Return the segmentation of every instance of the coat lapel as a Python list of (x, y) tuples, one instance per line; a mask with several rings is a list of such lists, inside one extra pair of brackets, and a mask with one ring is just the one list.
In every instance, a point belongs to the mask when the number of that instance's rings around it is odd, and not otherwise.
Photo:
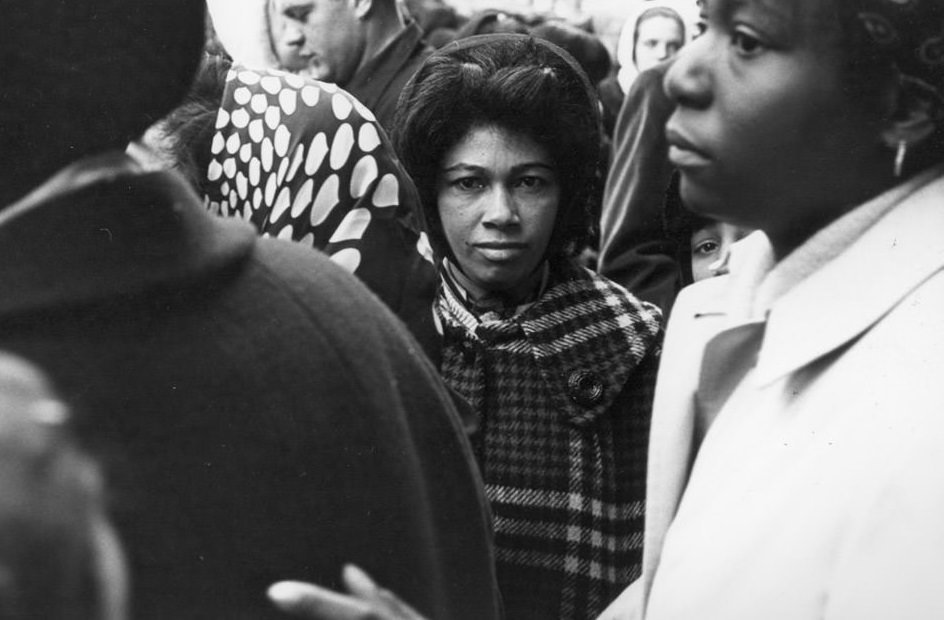
[(766, 385), (800, 369), (858, 338), (898, 304), (911, 292), (944, 266), (944, 245), (941, 241), (941, 233), (944, 229), (944, 209), (939, 197), (944, 193), (944, 177), (922, 187), (870, 228), (844, 252), (795, 287), (774, 304), (768, 319), (768, 326), (755, 377), (756, 385)]
[[(868, 230), (846, 250), (776, 301), (768, 317), (766, 333), (752, 380), (763, 386), (802, 368), (858, 338), (925, 281), (944, 267), (944, 246), (939, 238), (944, 226), (944, 210), (940, 202), (944, 184), (944, 176), (919, 188)], [(678, 508), (688, 478), (693, 457), (694, 395), (698, 385), (702, 352), (707, 342), (717, 333), (751, 318), (741, 314), (747, 294), (761, 281), (770, 264), (764, 265), (763, 244), (749, 238), (742, 242), (746, 251), (736, 278), (729, 276), (702, 282), (683, 291), (672, 312), (657, 384), (650, 444), (643, 577), (643, 602), (647, 599), (659, 561), (664, 537)]]
[(679, 296), (671, 315), (657, 381), (651, 430), (647, 480), (647, 506), (643, 561), (643, 597), (647, 597), (660, 556), (665, 534), (676, 512), (690, 471), (694, 428), (694, 393), (698, 384), (701, 357), (692, 353), (702, 350), (709, 339), (724, 327), (727, 317), (725, 306), (728, 277), (709, 280), (688, 288)]

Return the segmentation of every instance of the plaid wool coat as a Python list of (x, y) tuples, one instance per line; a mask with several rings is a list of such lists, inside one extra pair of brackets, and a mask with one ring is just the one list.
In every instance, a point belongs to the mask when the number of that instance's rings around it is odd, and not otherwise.
[(661, 313), (656, 307), (637, 300), (621, 287), (566, 260), (552, 261), (549, 285), (535, 303), (512, 318), (502, 319), (492, 312), (476, 318), (447, 286), (442, 286), (435, 305), (444, 337), (441, 371), (447, 383), (469, 401), (479, 420), (473, 442), (495, 518), (499, 584), (509, 619), (592, 618), (640, 574), (644, 509), (646, 455), (653, 390), (662, 334)]

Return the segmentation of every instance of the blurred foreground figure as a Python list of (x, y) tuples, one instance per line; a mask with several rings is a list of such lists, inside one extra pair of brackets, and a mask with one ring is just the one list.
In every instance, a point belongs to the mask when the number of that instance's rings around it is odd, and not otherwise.
[[(444, 387), (401, 324), (353, 277), (307, 247), (259, 237), (248, 223), (209, 215), (183, 179), (170, 172), (145, 172), (123, 152), (125, 144), (179, 102), (196, 67), (203, 38), (203, 4), (186, 0), (75, 0), (67, 2), (41, 0), (8, 6), (0, 35), (6, 75), (0, 105), (0, 185), (3, 189), (0, 223), (0, 346), (41, 366), (74, 412), (77, 436), (99, 462), (110, 489), (109, 513), (125, 545), (132, 578), (132, 618), (274, 618), (264, 596), (267, 584), (288, 577), (334, 582), (344, 561), (355, 560), (398, 589), (420, 611), (444, 618), (495, 618), (494, 579), (485, 510), (470, 451)], [(39, 29), (60, 44), (37, 55), (32, 40)]]
[(127, 578), (124, 558), (115, 533), (105, 515), (100, 475), (92, 462), (77, 450), (67, 428), (68, 418), (66, 406), (55, 399), (42, 374), (22, 360), (0, 353), (0, 619), (41, 618), (45, 620), (127, 620)]

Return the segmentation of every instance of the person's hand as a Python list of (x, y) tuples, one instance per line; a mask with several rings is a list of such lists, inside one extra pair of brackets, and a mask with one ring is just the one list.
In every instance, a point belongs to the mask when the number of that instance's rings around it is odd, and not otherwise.
[(308, 583), (289, 581), (275, 583), (268, 589), (268, 597), (278, 609), (304, 620), (426, 620), (391, 591), (379, 587), (368, 575), (354, 565), (348, 565), (343, 570), (342, 577), (349, 594), (342, 594)]

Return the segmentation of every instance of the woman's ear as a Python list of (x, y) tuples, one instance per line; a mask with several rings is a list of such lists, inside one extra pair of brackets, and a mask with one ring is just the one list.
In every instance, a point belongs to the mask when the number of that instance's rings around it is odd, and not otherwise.
[(918, 146), (936, 130), (936, 122), (934, 114), (937, 96), (930, 87), (917, 80), (903, 77), (899, 81), (899, 86), (897, 92), (897, 104), (895, 113), (889, 120), (882, 134), (883, 140), (888, 147), (895, 148), (903, 142), (910, 148)]

